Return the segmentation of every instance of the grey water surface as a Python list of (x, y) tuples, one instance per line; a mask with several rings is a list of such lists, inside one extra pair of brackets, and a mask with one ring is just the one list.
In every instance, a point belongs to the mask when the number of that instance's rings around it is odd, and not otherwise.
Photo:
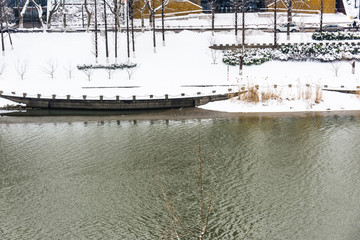
[(272, 118), (250, 117), (227, 119), (127, 121), (39, 123), (0, 124), (0, 239), (158, 239), (165, 234), (169, 240), (171, 232), (167, 208), (171, 202), (179, 220), (174, 227), (183, 239), (196, 239), (180, 225), (188, 226), (188, 230), (197, 234), (200, 227), (199, 154), (203, 161), (203, 177), (206, 204), (211, 197), (212, 205), (206, 239), (241, 239), (246, 235), (248, 239), (297, 239), (360, 240), (360, 116), (310, 116), (306, 117), (282, 117)]

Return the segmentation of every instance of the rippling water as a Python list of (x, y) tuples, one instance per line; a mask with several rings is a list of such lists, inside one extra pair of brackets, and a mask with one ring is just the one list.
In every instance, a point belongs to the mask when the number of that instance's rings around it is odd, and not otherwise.
[[(179, 219), (193, 233), (199, 230), (199, 188), (198, 139), (200, 130), (201, 155), (204, 163), (203, 169), (205, 196), (206, 200), (212, 199), (212, 207), (207, 234), (208, 239), (241, 239), (248, 233), (248, 239), (360, 239), (360, 117), (342, 117), (332, 117), (276, 118), (249, 118), (175, 121), (138, 121), (44, 124), (0, 124), (0, 239), (157, 239), (167, 231), (170, 240), (170, 231), (167, 207), (171, 201)], [(185, 239), (192, 239), (177, 223), (178, 232)], [(171, 200), (165, 201), (162, 193)]]

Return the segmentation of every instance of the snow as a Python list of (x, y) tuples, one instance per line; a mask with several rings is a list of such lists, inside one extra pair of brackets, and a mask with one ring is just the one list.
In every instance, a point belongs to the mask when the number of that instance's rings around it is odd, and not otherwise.
[[(178, 32), (166, 32), (165, 46), (163, 46), (161, 33), (156, 33), (157, 45), (155, 53), (153, 48), (152, 31), (135, 33), (136, 50), (134, 55), (131, 49), (131, 56), (128, 60), (126, 45), (126, 33), (121, 33), (120, 38), (117, 63), (131, 62), (137, 64), (130, 79), (127, 70), (117, 70), (109, 80), (107, 71), (101, 69), (95, 70), (89, 82), (84, 72), (76, 69), (76, 65), (95, 64), (93, 37), (93, 33), (66, 32), (62, 33), (18, 33), (12, 35), (14, 50), (5, 38), (6, 48), (5, 55), (0, 57), (0, 68), (5, 65), (5, 70), (0, 76), (0, 90), (5, 94), (9, 94), (35, 96), (40, 93), (42, 97), (51, 97), (54, 93), (58, 99), (70, 94), (72, 98), (80, 98), (84, 95), (91, 99), (98, 99), (100, 94), (106, 99), (114, 99), (118, 95), (123, 99), (131, 99), (134, 94), (138, 98), (147, 98), (151, 95), (162, 99), (167, 93), (171, 97), (179, 97), (183, 93), (187, 96), (196, 96), (200, 91), (202, 95), (227, 92), (259, 85), (258, 92), (275, 92), (280, 99), (257, 103), (241, 101), (236, 98), (210, 103), (199, 107), (210, 110), (233, 112), (265, 112), (360, 110), (360, 98), (356, 95), (322, 90), (322, 100), (315, 104), (316, 88), (327, 88), (356, 90), (360, 83), (360, 62), (356, 62), (356, 72), (352, 75), (352, 65), (347, 61), (336, 63), (310, 62), (272, 61), (256, 66), (245, 66), (240, 77), (238, 66), (227, 67), (221, 60), (221, 54), (214, 65), (209, 47), (210, 43), (227, 44), (237, 43), (239, 39), (234, 38), (234, 31), (216, 32), (214, 38), (210, 31), (204, 32), (184, 31)], [(246, 43), (273, 43), (273, 33), (256, 30), (249, 30), (246, 34)], [(166, 20), (167, 25), (210, 24), (209, 20), (202, 20), (193, 17), (189, 20)], [(311, 42), (311, 33), (292, 33), (290, 42)], [(99, 36), (99, 64), (106, 64), (104, 36)], [(248, 14), (247, 21), (253, 24), (268, 24), (270, 19)], [(217, 15), (217, 24), (231, 24), (233, 16), (228, 14)], [(324, 17), (330, 21), (348, 22), (349, 18), (341, 14), (335, 14)], [(113, 34), (109, 32), (109, 47), (110, 55), (108, 63), (114, 63)], [(57, 66), (53, 80), (46, 71), (52, 62)], [(29, 67), (22, 81), (18, 71), (21, 65)], [(312, 15), (305, 20), (310, 23), (318, 20), (318, 16)], [(280, 33), (279, 42), (287, 42), (285, 33)], [(14, 103), (0, 98), (0, 106)], [(303, 97), (306, 91), (311, 91), (311, 98)], [(68, 74), (69, 67), (74, 69), (71, 79)], [(305, 17), (301, 15), (298, 21), (304, 21)], [(336, 77), (335, 68), (340, 68)], [(198, 87), (205, 84), (209, 87)]]

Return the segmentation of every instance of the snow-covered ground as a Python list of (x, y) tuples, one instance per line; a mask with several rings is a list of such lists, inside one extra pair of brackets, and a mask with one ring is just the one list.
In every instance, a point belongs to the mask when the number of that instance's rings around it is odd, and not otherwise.
[[(256, 66), (244, 66), (243, 75), (239, 76), (238, 66), (227, 66), (221, 62), (221, 53), (216, 60), (217, 64), (213, 64), (214, 59), (209, 48), (210, 43), (237, 43), (233, 32), (216, 32), (214, 37), (208, 32), (183, 31), (179, 33), (166, 32), (166, 41), (163, 47), (161, 33), (156, 33), (157, 45), (155, 53), (153, 47), (152, 32), (136, 33), (135, 38), (136, 56), (131, 52), (130, 63), (136, 63), (137, 67), (130, 71), (120, 70), (113, 72), (109, 80), (109, 73), (102, 69), (94, 70), (89, 81), (84, 72), (76, 69), (76, 65), (95, 64), (93, 37), (93, 33), (18, 33), (12, 35), (14, 50), (10, 47), (8, 39), (5, 39), (6, 47), (5, 55), (0, 57), (0, 69), (5, 69), (0, 76), (0, 90), (7, 94), (14, 92), (18, 95), (36, 96), (49, 97), (54, 94), (59, 98), (65, 98), (67, 94), (74, 98), (81, 98), (86, 95), (90, 98), (98, 98), (101, 94), (106, 99), (114, 99), (117, 94), (123, 99), (131, 98), (134, 94), (139, 98), (147, 98), (151, 95), (162, 97), (167, 94), (171, 97), (179, 96), (184, 93), (188, 96), (193, 96), (200, 92), (204, 94), (227, 92), (230, 87), (234, 92), (244, 87), (259, 85), (259, 92), (272, 93), (279, 96), (278, 100), (254, 103), (237, 100), (236, 98), (207, 104), (200, 107), (211, 110), (236, 112), (328, 111), (333, 110), (360, 110), (360, 99), (356, 95), (325, 91), (321, 91), (322, 97), (320, 103), (315, 103), (316, 89), (328, 84), (328, 88), (353, 89), (360, 85), (360, 62), (356, 62), (356, 71), (353, 75), (350, 62), (331, 63), (313, 62), (290, 62), (272, 61)], [(246, 43), (272, 43), (274, 34), (250, 29), (246, 34)], [(121, 32), (117, 63), (127, 63), (126, 34)], [(292, 33), (290, 42), (304, 42), (311, 41), (311, 33)], [(99, 63), (106, 64), (104, 35), (99, 38)], [(109, 47), (110, 52), (109, 63), (114, 63), (113, 33), (109, 33), (110, 42)], [(326, 17), (330, 20), (342, 19), (345, 23), (349, 18), (341, 14)], [(51, 66), (56, 67), (53, 80), (48, 72)], [(14, 103), (0, 98), (0, 106)], [(287, 42), (285, 33), (281, 33), (279, 42)], [(23, 81), (20, 76), (22, 67), (26, 67)], [(187, 21), (177, 20), (177, 25), (188, 24)], [(219, 21), (231, 21), (231, 15)], [(74, 70), (70, 79), (69, 69)], [(197, 85), (208, 85), (208, 87), (197, 87)]]

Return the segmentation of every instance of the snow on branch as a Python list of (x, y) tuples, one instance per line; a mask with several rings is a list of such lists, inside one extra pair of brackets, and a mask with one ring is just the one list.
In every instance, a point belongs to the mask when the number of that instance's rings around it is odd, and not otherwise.
[(87, 65), (79, 65), (76, 67), (80, 70), (93, 69), (111, 69), (115, 70), (118, 69), (122, 69), (133, 68), (137, 66), (137, 64), (128, 63), (130, 64), (125, 63), (123, 64), (119, 64), (101, 65), (91, 65), (93, 64)]

